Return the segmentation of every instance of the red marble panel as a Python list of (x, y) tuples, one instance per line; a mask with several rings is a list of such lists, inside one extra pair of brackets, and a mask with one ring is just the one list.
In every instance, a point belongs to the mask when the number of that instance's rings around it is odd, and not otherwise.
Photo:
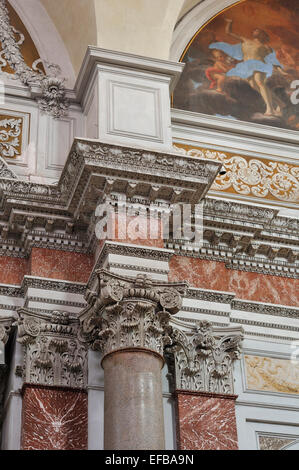
[(169, 279), (172, 281), (178, 281), (187, 280), (191, 286), (200, 288), (231, 292), (235, 293), (237, 298), (254, 301), (293, 306), (299, 305), (299, 280), (284, 277), (267, 275), (249, 272), (227, 269), (224, 263), (188, 257), (174, 256), (170, 262), (170, 270)]
[(22, 432), (22, 450), (83, 450), (87, 449), (88, 429), (88, 419), (87, 396), (86, 392), (34, 386), (25, 386), (23, 399)]
[(6, 284), (21, 285), (24, 275), (28, 274), (28, 259), (0, 256), (0, 283)]
[(238, 450), (238, 443), (235, 412), (235, 397), (231, 398), (193, 393), (189, 392), (177, 392), (177, 430), (178, 446), (180, 450)]
[(30, 260), (31, 274), (33, 276), (43, 277), (53, 279), (57, 279), (69, 281), (86, 283), (92, 270), (94, 263), (93, 257), (85, 254), (40, 248), (33, 248), (32, 251)]
[(110, 224), (110, 232), (107, 233), (107, 239), (123, 243), (164, 248), (162, 225), (161, 220), (153, 218), (140, 216), (131, 216), (119, 214), (115, 215), (111, 213)]

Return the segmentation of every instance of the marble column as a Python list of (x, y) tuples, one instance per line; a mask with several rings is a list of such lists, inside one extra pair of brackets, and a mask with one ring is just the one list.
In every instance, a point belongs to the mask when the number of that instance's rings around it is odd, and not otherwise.
[(156, 355), (151, 351), (130, 349), (109, 354), (105, 357), (102, 363), (105, 373), (105, 426), (104, 445), (105, 449), (129, 449), (142, 450), (161, 449), (165, 448), (163, 413), (161, 370), (163, 366), (162, 356)]
[(86, 386), (87, 378), (87, 349), (77, 340), (78, 328), (78, 320), (71, 317), (67, 312), (55, 311), (51, 314), (34, 312), (26, 309), (20, 309), (18, 312), (19, 318), (17, 322), (18, 330), (18, 340), (24, 347), (24, 364), (17, 369), (23, 380), (22, 397), (23, 395), (21, 449), (26, 450), (82, 450), (87, 449), (87, 418), (88, 414)]
[(169, 322), (171, 315), (179, 311), (182, 301), (181, 296), (185, 290), (185, 284), (164, 283), (160, 281), (153, 281), (141, 273), (134, 278), (125, 277), (102, 270), (96, 270), (96, 286), (86, 294), (86, 299), (89, 305), (80, 315), (81, 327), (80, 338), (93, 348), (101, 351), (103, 355), (102, 364), (105, 376), (104, 445), (106, 450), (161, 450), (165, 449), (161, 370), (164, 362), (163, 355), (164, 345), (171, 343)]
[(180, 450), (238, 450), (237, 432), (235, 410), (235, 402), (237, 398), (233, 392), (234, 388), (233, 367), (234, 361), (239, 358), (241, 341), (243, 336), (242, 328), (237, 327), (229, 328), (213, 328), (209, 322), (205, 321), (186, 327), (185, 332), (174, 328), (172, 334), (172, 344), (168, 349), (168, 358), (173, 370), (175, 378), (175, 387), (177, 434), (177, 445)]

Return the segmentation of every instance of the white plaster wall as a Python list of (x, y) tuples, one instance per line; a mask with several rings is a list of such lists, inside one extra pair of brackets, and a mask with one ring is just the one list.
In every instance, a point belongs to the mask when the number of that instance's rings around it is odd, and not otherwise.
[[(236, 414), (239, 445), (240, 450), (255, 450), (259, 449), (258, 438), (259, 433), (271, 434), (277, 437), (299, 439), (299, 418), (298, 395), (284, 393), (249, 390), (246, 385), (246, 381), (244, 360), (236, 362), (235, 373), (235, 392), (238, 396), (236, 404)], [(243, 346), (245, 354), (259, 355), (283, 359), (289, 359), (292, 351), (290, 344), (280, 344), (276, 342), (267, 342), (260, 340), (246, 339)]]

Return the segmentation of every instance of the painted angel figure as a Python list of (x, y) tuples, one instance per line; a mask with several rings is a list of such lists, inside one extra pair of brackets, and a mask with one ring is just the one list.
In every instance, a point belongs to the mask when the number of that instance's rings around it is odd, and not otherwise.
[(267, 85), (267, 78), (271, 77), (275, 67), (282, 75), (287, 75), (283, 70), (283, 66), (278, 60), (275, 52), (268, 44), (270, 39), (267, 33), (263, 30), (256, 28), (252, 33), (252, 38), (247, 38), (236, 34), (232, 32), (232, 25), (233, 21), (227, 18), (226, 33), (235, 39), (239, 39), (240, 43), (234, 45), (223, 42), (217, 42), (210, 44), (209, 48), (219, 50), (236, 60), (240, 61), (237, 65), (229, 70), (226, 74), (227, 77), (239, 77), (247, 80), (253, 89), (257, 90), (262, 97), (266, 105), (265, 116), (281, 116), (281, 108), (285, 106), (283, 102), (279, 97), (275, 95)]

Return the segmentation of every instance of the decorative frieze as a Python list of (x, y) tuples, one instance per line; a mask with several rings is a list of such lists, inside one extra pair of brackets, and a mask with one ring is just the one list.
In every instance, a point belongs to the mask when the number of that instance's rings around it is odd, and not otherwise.
[(22, 142), (22, 134), (23, 122), (22, 118), (6, 116), (0, 114), (0, 152), (2, 156), (12, 158), (20, 155), (22, 150), (21, 144)]
[(69, 387), (77, 389), (85, 389), (87, 382), (87, 349), (79, 342), (77, 337), (79, 324), (77, 320), (71, 317), (67, 312), (57, 311), (53, 311), (51, 315), (38, 313), (25, 309), (18, 310), (18, 319), (16, 323), (18, 327), (18, 340), (24, 347), (24, 363), (22, 369), (22, 375), (25, 383), (52, 386), (60, 386)]
[[(74, 143), (58, 184), (46, 185), (19, 180), (0, 159), (1, 214), (0, 253), (4, 255), (25, 257), (30, 254), (33, 246), (87, 253), (95, 250), (98, 243), (95, 232), (96, 220), (95, 213), (97, 206), (107, 198), (112, 200), (121, 194), (131, 203), (137, 203), (145, 208), (154, 203), (158, 209), (167, 207), (171, 211), (172, 203), (199, 203), (210, 187), (219, 169), (218, 163), (164, 152), (157, 152), (79, 139)], [(223, 200), (208, 198), (204, 200), (203, 228), (203, 247), (177, 239), (164, 240), (168, 252), (174, 251), (178, 254), (225, 262), (228, 268), (292, 278), (298, 276), (298, 253), (297, 238), (298, 222), (294, 219), (278, 217), (278, 210)], [(127, 248), (127, 256), (135, 256), (136, 248)], [(152, 256), (164, 256), (162, 252)], [(18, 209), (22, 200), (22, 210)]]
[(282, 201), (295, 202), (299, 200), (299, 185), (298, 181), (299, 171), (299, 166), (288, 164), (283, 161), (275, 161), (258, 157), (252, 158), (248, 156), (235, 154), (211, 149), (187, 146), (182, 144), (177, 144), (173, 146), (180, 154), (213, 160), (221, 162), (226, 172), (224, 175), (218, 175), (211, 189), (215, 191), (224, 191), (230, 193), (235, 193), (242, 196), (249, 196), (257, 198), (264, 198)]
[(171, 316), (180, 310), (182, 303), (182, 296), (185, 292), (186, 284), (154, 282), (145, 275), (140, 274), (133, 278), (119, 276), (104, 270), (97, 270), (98, 286), (95, 291), (88, 291), (86, 298), (89, 305), (79, 316), (81, 324), (80, 339), (86, 342), (94, 349), (102, 351), (103, 355), (126, 348), (138, 348), (147, 349), (163, 355), (163, 350), (166, 345), (171, 343), (169, 321)]
[(233, 377), (233, 365), (235, 360), (239, 359), (241, 350), (241, 342), (243, 338), (242, 329), (237, 328), (230, 334), (216, 335), (211, 324), (206, 321), (199, 322), (188, 332), (173, 327), (171, 335), (172, 343), (168, 350), (169, 354), (174, 354), (175, 380), (177, 390), (182, 390), (198, 392), (207, 392), (221, 394), (234, 394)]
[(292, 318), (299, 318), (299, 308), (293, 307), (287, 307), (270, 304), (252, 302), (240, 300), (233, 300), (231, 305), (233, 310), (241, 311), (258, 313), (268, 315)]

